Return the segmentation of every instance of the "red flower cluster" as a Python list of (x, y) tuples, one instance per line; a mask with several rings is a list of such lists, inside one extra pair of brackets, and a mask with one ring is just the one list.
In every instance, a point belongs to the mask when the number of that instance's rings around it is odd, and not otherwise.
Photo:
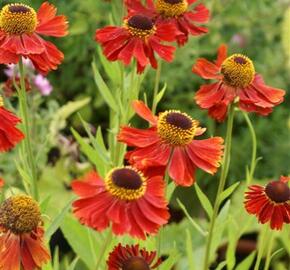
[(62, 52), (58, 50), (54, 44), (41, 38), (40, 35), (59, 37), (67, 35), (67, 22), (65, 16), (56, 16), (56, 8), (52, 5), (46, 2), (44, 2), (37, 12), (32, 8), (26, 5), (18, 3), (16, 4), (9, 4), (3, 7), (0, 12), (0, 63), (5, 64), (18, 63), (21, 56), (29, 58), (33, 63), (36, 69), (40, 72), (45, 74), (51, 70), (55, 70), (62, 61), (64, 57)]
[(271, 229), (280, 230), (282, 229), (284, 223), (289, 225), (290, 221), (290, 189), (288, 185), (288, 181), (290, 180), (290, 177), (285, 177), (281, 176), (279, 181), (273, 181), (269, 183), (265, 186), (255, 185), (250, 186), (245, 196), (245, 207), (248, 213), (256, 215), (260, 223), (264, 224), (265, 223), (269, 222)]
[(155, 4), (154, 4), (153, 0), (147, 0), (145, 7), (140, 0), (126, 0), (126, 2), (129, 14), (136, 13), (145, 14), (151, 18), (158, 26), (169, 23), (175, 26), (178, 31), (176, 35), (175, 39), (180, 46), (184, 45), (188, 40), (188, 36), (191, 35), (196, 36), (204, 34), (208, 32), (208, 29), (204, 27), (195, 24), (205, 23), (209, 21), (209, 10), (201, 3), (194, 6), (193, 9), (191, 6), (198, 0), (157, 0)]
[(172, 61), (175, 47), (162, 44), (164, 42), (170, 42), (177, 41), (179, 45), (183, 45), (188, 39), (188, 34), (199, 35), (207, 32), (207, 28), (195, 26), (193, 22), (203, 23), (207, 21), (209, 17), (209, 11), (201, 4), (197, 5), (192, 11), (187, 8), (196, 1), (194, 0), (158, 0), (155, 7), (152, 0), (147, 1), (147, 7), (143, 6), (140, 0), (127, 0), (126, 4), (128, 8), (128, 16), (124, 18), (123, 25), (119, 27), (113, 26), (108, 26), (102, 29), (96, 30), (96, 40), (103, 48), (103, 53), (109, 61), (122, 61), (126, 66), (131, 63), (132, 58), (135, 58), (137, 62), (137, 72), (141, 74), (149, 63), (153, 68), (157, 69), (157, 62), (155, 56), (155, 52), (164, 60), (168, 62)]
[(234, 54), (227, 58), (227, 49), (226, 45), (222, 45), (219, 47), (217, 60), (213, 63), (203, 58), (199, 58), (192, 69), (193, 73), (194, 73), (205, 79), (212, 79), (217, 80), (217, 82), (201, 86), (195, 95), (195, 99), (198, 105), (203, 109), (207, 109), (210, 116), (219, 121), (223, 121), (226, 117), (229, 103), (238, 102), (240, 109), (249, 112), (254, 112), (263, 115), (267, 115), (272, 112), (273, 108), (274, 107), (282, 102), (285, 91), (280, 89), (274, 88), (266, 85), (261, 75), (255, 73), (254, 65), (248, 57), (240, 54)]
[(127, 126), (122, 128), (118, 136), (119, 140), (125, 143), (129, 146), (135, 147), (135, 149), (127, 153), (126, 158), (139, 169), (146, 170), (157, 170), (163, 174), (168, 167), (169, 176), (174, 180), (176, 184), (184, 186), (191, 186), (195, 181), (195, 172), (197, 167), (210, 174), (214, 174), (219, 166), (223, 151), (223, 140), (220, 136), (202, 140), (197, 140), (194, 138), (201, 135), (205, 132), (205, 128), (200, 128), (198, 121), (194, 120), (188, 115), (179, 111), (167, 111), (160, 113), (158, 117), (153, 115), (149, 108), (141, 101), (135, 101), (133, 104), (135, 110), (138, 115), (149, 122), (153, 127), (143, 130)]
[(115, 168), (107, 174), (104, 180), (94, 171), (89, 173), (81, 180), (77, 180), (72, 183), (73, 190), (80, 198), (73, 203), (74, 214), (79, 219), (81, 223), (100, 231), (105, 229), (112, 225), (113, 232), (117, 235), (122, 235), (127, 233), (134, 237), (145, 239), (147, 234), (156, 234), (160, 226), (166, 224), (169, 218), (166, 200), (164, 198), (164, 182), (161, 176), (148, 177), (133, 167), (124, 167), (122, 168)]

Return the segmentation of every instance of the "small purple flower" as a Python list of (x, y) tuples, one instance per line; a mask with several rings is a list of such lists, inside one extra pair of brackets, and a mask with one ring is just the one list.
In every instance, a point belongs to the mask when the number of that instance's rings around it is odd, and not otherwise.
[(36, 87), (40, 92), (43, 96), (47, 96), (50, 95), (53, 89), (53, 88), (48, 79), (40, 74), (39, 74), (35, 76), (33, 82), (34, 80), (34, 84)]

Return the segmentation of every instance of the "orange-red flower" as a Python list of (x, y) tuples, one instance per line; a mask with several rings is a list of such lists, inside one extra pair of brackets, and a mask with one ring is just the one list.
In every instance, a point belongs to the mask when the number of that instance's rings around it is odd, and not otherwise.
[(94, 171), (89, 173), (81, 180), (77, 180), (72, 183), (73, 190), (80, 198), (73, 203), (73, 209), (75, 216), (79, 219), (81, 223), (93, 228), (96, 230), (101, 231), (112, 225), (113, 234), (122, 235), (127, 233), (134, 237), (145, 239), (146, 234), (156, 234), (160, 226), (166, 224), (169, 217), (166, 200), (164, 198), (164, 182), (161, 176), (147, 177), (141, 172), (132, 167), (123, 167), (121, 168), (115, 168), (108, 173), (104, 180)]
[(137, 72), (141, 74), (149, 63), (153, 68), (157, 69), (157, 62), (155, 56), (155, 52), (163, 59), (169, 62), (173, 60), (173, 56), (175, 49), (175, 47), (162, 44), (163, 41), (174, 41), (176, 34), (176, 29), (171, 24), (155, 25), (151, 18), (141, 14), (133, 14), (124, 20), (124, 24), (122, 27), (110, 26), (100, 29), (96, 31), (96, 41), (100, 43), (103, 48), (103, 53), (109, 61), (114, 61), (118, 60), (123, 62), (126, 65), (130, 65), (132, 58), (135, 58), (137, 62)]
[(204, 34), (208, 32), (208, 28), (196, 25), (197, 24), (206, 23), (209, 19), (209, 10), (201, 3), (196, 5), (192, 8), (191, 6), (197, 1), (195, 0), (157, 0), (155, 4), (154, 4), (153, 0), (147, 0), (145, 7), (140, 0), (126, 0), (126, 4), (128, 9), (129, 14), (137, 12), (141, 14), (145, 14), (153, 19), (156, 23), (156, 25), (168, 24), (169, 23), (176, 27), (178, 31), (176, 35), (176, 39), (177, 43), (181, 46), (185, 44), (188, 40), (188, 36), (191, 35), (196, 36)]
[(161, 258), (156, 259), (157, 253), (158, 252), (154, 251), (149, 252), (144, 248), (140, 250), (139, 245), (135, 245), (129, 246), (130, 245), (123, 246), (120, 244), (114, 248), (114, 249), (110, 254), (107, 262), (108, 270), (145, 270), (156, 269), (162, 262)]
[(271, 229), (276, 230), (281, 230), (284, 223), (289, 225), (290, 221), (290, 190), (288, 184), (290, 177), (285, 177), (281, 176), (280, 179), (281, 180), (269, 182), (266, 186), (254, 185), (250, 186), (245, 196), (245, 207), (248, 213), (256, 215), (260, 223), (270, 223)]
[(274, 88), (266, 85), (261, 75), (255, 73), (255, 69), (252, 61), (247, 57), (241, 54), (234, 54), (228, 57), (227, 56), (227, 45), (220, 45), (218, 52), (218, 56), (216, 62), (210, 62), (203, 58), (199, 58), (192, 69), (193, 73), (194, 73), (205, 79), (212, 79), (217, 80), (217, 82), (201, 86), (195, 95), (196, 103), (203, 109), (207, 109), (210, 116), (219, 121), (222, 121), (226, 118), (228, 105), (234, 102), (238, 102), (240, 109), (249, 112), (254, 112), (263, 115), (267, 115), (272, 112), (273, 107), (281, 103), (285, 94), (285, 91), (280, 89)]
[(5, 184), (5, 181), (1, 178), (0, 179), (0, 191)]
[(62, 61), (64, 57), (62, 52), (58, 50), (56, 46), (52, 43), (43, 39), (40, 35), (57, 37), (61, 37), (68, 34), (66, 16), (56, 16), (56, 8), (47, 2), (44, 2), (37, 12), (32, 8), (26, 5), (19, 3), (5, 5), (0, 12), (0, 63), (5, 64), (18, 63), (21, 56), (30, 59), (37, 70), (45, 74), (51, 70), (55, 70)]
[(179, 111), (171, 110), (160, 113), (158, 117), (153, 115), (149, 108), (141, 101), (134, 101), (133, 106), (138, 115), (149, 122), (153, 126), (144, 130), (126, 126), (121, 128), (118, 139), (130, 146), (136, 147), (135, 149), (127, 153), (126, 156), (130, 163), (140, 169), (148, 169), (149, 172), (152, 167), (163, 167), (163, 173), (168, 165), (169, 176), (179, 185), (186, 186), (191, 186), (195, 180), (195, 173), (197, 167), (213, 175), (217, 170), (221, 159), (223, 146), (222, 147), (223, 140), (220, 136), (202, 140), (196, 140), (195, 137), (204, 133), (205, 129), (199, 127), (199, 122), (193, 119), (188, 115)]
[(39, 206), (31, 197), (23, 195), (18, 195), (11, 197), (3, 202), (0, 207), (0, 270), (37, 270), (50, 259), (50, 255), (44, 245), (43, 240), (44, 231), (41, 225), (41, 216)]
[(24, 134), (17, 128), (16, 127), (17, 124), (21, 122), (21, 120), (11, 112), (5, 109), (4, 106), (2, 97), (0, 95), (0, 152), (4, 152), (9, 150), (11, 149), (24, 138)]

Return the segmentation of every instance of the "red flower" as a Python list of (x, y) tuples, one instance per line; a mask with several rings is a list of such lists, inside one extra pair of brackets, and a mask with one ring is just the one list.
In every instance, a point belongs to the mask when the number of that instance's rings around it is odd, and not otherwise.
[(41, 224), (41, 218), (39, 206), (30, 196), (18, 195), (5, 200), (0, 207), (0, 269), (11, 270), (33, 270), (40, 269), (43, 264), (47, 262), (50, 258), (48, 251), (44, 246), (43, 240), (44, 230), (39, 224)]
[(249, 187), (249, 191), (245, 193), (245, 207), (248, 213), (256, 215), (260, 223), (264, 224), (265, 223), (269, 222), (271, 229), (276, 230), (281, 230), (284, 223), (289, 224), (290, 222), (290, 191), (289, 187), (287, 183), (290, 179), (290, 177), (285, 177), (281, 176), (279, 181), (273, 181), (267, 184), (266, 187), (258, 185), (253, 185)]
[(156, 269), (162, 262), (161, 258), (155, 260), (157, 254), (156, 251), (152, 252), (149, 252), (145, 249), (140, 249), (138, 244), (133, 246), (126, 245), (128, 246), (123, 246), (120, 244), (115, 247), (113, 251), (110, 253), (109, 258), (107, 262), (108, 270), (122, 270), (126, 269), (131, 270), (143, 270)]
[(180, 46), (184, 45), (188, 40), (188, 36), (191, 35), (196, 36), (204, 34), (208, 32), (208, 29), (204, 27), (198, 26), (195, 24), (206, 23), (209, 19), (209, 10), (202, 4), (198, 4), (193, 8), (189, 7), (197, 1), (195, 0), (157, 0), (155, 6), (153, 0), (146, 0), (146, 6), (143, 5), (140, 0), (126, 0), (126, 4), (128, 9), (129, 14), (137, 12), (141, 14), (145, 14), (153, 19), (156, 23), (156, 25), (168, 24), (169, 23), (175, 26), (178, 31), (176, 36), (176, 40)]
[(64, 56), (62, 52), (58, 50), (54, 44), (41, 38), (39, 34), (47, 36), (61, 37), (67, 35), (67, 22), (65, 16), (56, 16), (56, 8), (47, 2), (44, 2), (36, 13), (34, 9), (26, 5), (18, 3), (5, 5), (0, 12), (0, 63), (5, 64), (18, 63), (21, 56), (29, 58), (33, 63), (37, 70), (45, 74), (51, 70), (55, 70), (62, 61)]
[(16, 127), (17, 124), (21, 122), (21, 120), (11, 112), (7, 110), (3, 107), (3, 100), (1, 96), (0, 97), (0, 152), (5, 152), (11, 149), (24, 138), (24, 134), (18, 129)]
[(96, 172), (91, 172), (86, 175), (83, 180), (77, 180), (72, 183), (73, 190), (80, 198), (73, 203), (74, 213), (81, 223), (100, 231), (106, 229), (111, 223), (114, 234), (122, 235), (128, 232), (131, 236), (146, 239), (146, 233), (151, 234), (157, 233), (160, 226), (167, 223), (169, 216), (167, 207), (167, 203), (164, 198), (164, 182), (161, 176), (157, 176), (148, 178), (132, 167), (125, 167), (123, 168), (115, 168), (106, 175), (104, 182)]
[(2, 189), (2, 188), (5, 184), (5, 182), (1, 177), (0, 180), (0, 189)]
[(137, 62), (137, 72), (142, 73), (147, 65), (150, 63), (153, 68), (157, 69), (157, 63), (154, 51), (163, 59), (169, 62), (173, 60), (173, 55), (176, 47), (161, 44), (162, 41), (174, 41), (176, 34), (176, 28), (170, 24), (164, 24), (159, 26), (155, 25), (149, 17), (140, 14), (136, 14), (129, 17), (124, 20), (124, 26), (120, 27), (110, 26), (100, 29), (96, 31), (96, 41), (100, 43), (103, 48), (103, 52), (109, 61), (114, 61), (118, 60), (122, 61), (125, 65), (129, 65), (132, 59), (135, 58)]
[(255, 73), (254, 65), (248, 57), (240, 54), (234, 54), (227, 58), (227, 45), (222, 45), (219, 47), (217, 60), (213, 63), (203, 58), (199, 58), (192, 69), (193, 73), (194, 73), (205, 79), (214, 79), (218, 82), (201, 86), (195, 95), (195, 99), (198, 105), (203, 109), (207, 109), (210, 116), (219, 121), (222, 121), (226, 118), (228, 105), (233, 102), (237, 101), (241, 110), (249, 112), (255, 112), (261, 115), (267, 115), (272, 112), (273, 107), (281, 103), (285, 94), (285, 91), (280, 89), (270, 87), (265, 84), (261, 75)]
[(147, 169), (150, 171), (152, 167), (163, 167), (163, 173), (168, 166), (169, 175), (178, 185), (187, 186), (191, 186), (195, 180), (194, 174), (197, 167), (211, 174), (216, 172), (221, 159), (223, 146), (222, 147), (223, 139), (220, 137), (215, 137), (203, 140), (195, 140), (194, 137), (204, 133), (205, 129), (198, 127), (199, 123), (186, 114), (179, 111), (167, 111), (160, 113), (158, 117), (153, 115), (151, 111), (147, 108), (143, 102), (136, 100), (133, 104), (135, 110), (138, 115), (150, 123), (153, 127), (143, 130), (126, 126), (121, 129), (118, 139), (128, 145), (137, 148), (132, 151), (128, 152), (126, 156), (130, 163), (140, 169)]

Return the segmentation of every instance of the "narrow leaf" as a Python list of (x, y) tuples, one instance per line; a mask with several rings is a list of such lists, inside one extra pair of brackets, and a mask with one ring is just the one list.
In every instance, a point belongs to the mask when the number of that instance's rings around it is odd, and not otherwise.
[(197, 184), (196, 182), (194, 185), (194, 186), (199, 200), (203, 207), (203, 208), (206, 212), (209, 218), (210, 220), (213, 214), (213, 208), (208, 198), (207, 197), (202, 191)]
[(250, 270), (254, 260), (256, 256), (256, 251), (253, 252), (245, 258), (242, 262), (237, 265), (236, 270)]
[(117, 113), (118, 113), (118, 107), (116, 102), (106, 83), (105, 83), (98, 70), (96, 65), (95, 61), (93, 61), (92, 66), (93, 69), (95, 82), (98, 88), (100, 93), (104, 99), (107, 104)]
[(219, 197), (219, 204), (220, 204), (231, 195), (238, 186), (239, 186), (240, 182), (236, 182), (238, 183), (235, 183), (222, 192)]

